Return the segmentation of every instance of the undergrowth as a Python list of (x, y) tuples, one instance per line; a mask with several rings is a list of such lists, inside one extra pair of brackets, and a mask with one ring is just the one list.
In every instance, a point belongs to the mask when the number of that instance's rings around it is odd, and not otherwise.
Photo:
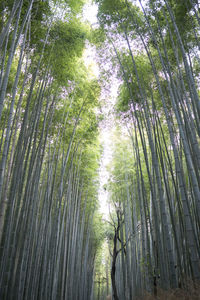
[(178, 300), (176, 299), (183, 300), (200, 300), (200, 283), (197, 284), (191, 283), (184, 288), (179, 288), (171, 290), (166, 291), (159, 289), (157, 291), (157, 296), (146, 293), (143, 297), (137, 298), (137, 300)]

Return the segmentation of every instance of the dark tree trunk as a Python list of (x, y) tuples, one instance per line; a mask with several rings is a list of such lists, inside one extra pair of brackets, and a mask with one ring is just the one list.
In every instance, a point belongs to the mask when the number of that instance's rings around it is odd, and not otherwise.
[(117, 294), (117, 290), (115, 278), (116, 268), (116, 264), (117, 256), (120, 250), (117, 250), (117, 241), (119, 238), (119, 232), (121, 224), (121, 218), (120, 213), (121, 212), (117, 211), (117, 227), (115, 229), (115, 233), (113, 241), (114, 242), (113, 249), (112, 266), (111, 273), (111, 277), (113, 293), (114, 300), (119, 300), (119, 298)]

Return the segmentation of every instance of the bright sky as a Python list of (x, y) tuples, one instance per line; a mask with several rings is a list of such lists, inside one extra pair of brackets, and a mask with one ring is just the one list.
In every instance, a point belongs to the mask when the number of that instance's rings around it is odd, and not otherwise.
[[(113, 126), (110, 125), (114, 123), (111, 122), (109, 112), (113, 106), (116, 97), (114, 94), (114, 88), (111, 92), (111, 96), (107, 99), (106, 104), (101, 107), (104, 116), (104, 120), (100, 127), (100, 140), (103, 147), (103, 152), (100, 163), (99, 175), (100, 183), (99, 193), (98, 198), (99, 196), (100, 211), (103, 215), (104, 219), (109, 219), (109, 208), (107, 200), (108, 200), (108, 191), (104, 189), (104, 185), (107, 184), (109, 177), (109, 173), (106, 167), (112, 159), (112, 136)], [(84, 58), (85, 64), (88, 68), (89, 76), (98, 78), (99, 74), (99, 69), (97, 64), (96, 53), (95, 47), (91, 46), (88, 42), (84, 54)], [(84, 20), (89, 21), (93, 28), (98, 27), (98, 22), (97, 18), (98, 6), (94, 4), (87, 4), (84, 8), (83, 14)]]
[[(101, 159), (99, 173), (100, 182), (99, 195), (100, 211), (103, 215), (104, 219), (109, 219), (108, 191), (103, 188), (108, 182), (109, 177), (109, 173), (107, 169), (107, 166), (110, 162), (112, 158), (112, 135), (114, 131), (114, 116), (110, 113), (116, 101), (117, 93), (119, 83), (116, 79), (112, 84), (109, 95), (106, 100), (106, 104), (104, 104), (102, 108), (102, 112), (104, 116), (104, 120), (102, 125), (100, 129), (100, 137), (101, 143), (103, 147), (103, 153)], [(85, 64), (88, 68), (89, 76), (96, 78), (98, 78), (99, 74), (99, 69), (97, 64), (96, 53), (95, 47), (91, 46), (88, 41), (84, 54), (84, 58)], [(91, 2), (84, 6), (83, 15), (83, 19), (91, 24), (93, 28), (98, 28), (98, 19), (97, 21), (98, 6)], [(139, 0), (137, 0), (136, 5), (140, 6)], [(147, 1), (143, 0), (144, 5)]]
[[(89, 73), (89, 75), (92, 79), (93, 77), (98, 78), (99, 74), (99, 69), (96, 62), (96, 57), (95, 59), (96, 54), (95, 47), (93, 47), (89, 42), (86, 44), (86, 48), (83, 55), (84, 57), (85, 65), (87, 66)], [(93, 27), (98, 27), (98, 22), (97, 18), (98, 6), (95, 4), (89, 3), (84, 6), (83, 13), (83, 19), (84, 21), (88, 21), (92, 26)]]
[(85, 5), (83, 11), (83, 18), (85, 21), (89, 21), (89, 23), (93, 26), (91, 27), (96, 26), (98, 27), (97, 12), (98, 14), (98, 6), (96, 4), (92, 3), (89, 3)]
[(98, 78), (99, 76), (99, 68), (96, 62), (95, 61), (96, 52), (95, 47), (94, 47), (88, 43), (87, 42), (85, 50), (83, 54), (83, 58), (86, 66), (88, 68), (88, 72), (89, 78), (93, 79), (94, 78)]

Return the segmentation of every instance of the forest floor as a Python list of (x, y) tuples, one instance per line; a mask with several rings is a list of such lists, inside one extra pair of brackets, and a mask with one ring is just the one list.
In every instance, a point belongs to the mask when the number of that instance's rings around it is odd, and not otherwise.
[(157, 292), (157, 296), (147, 294), (141, 298), (136, 299), (139, 300), (178, 300), (176, 299), (183, 300), (200, 300), (200, 283), (194, 287), (194, 285), (192, 284), (187, 287), (187, 289), (176, 289), (168, 291), (158, 290)]

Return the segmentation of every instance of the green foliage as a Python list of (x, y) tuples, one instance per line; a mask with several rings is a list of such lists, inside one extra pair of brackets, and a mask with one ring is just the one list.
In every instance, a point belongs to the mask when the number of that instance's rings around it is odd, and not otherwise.
[(101, 247), (104, 242), (105, 232), (105, 225), (102, 219), (102, 217), (97, 211), (94, 215), (94, 226), (93, 224), (94, 228), (93, 227), (94, 234), (93, 238), (94, 237), (93, 241), (96, 245), (96, 249), (100, 252), (101, 252)]
[[(119, 76), (123, 77), (126, 77), (120, 87), (120, 91), (117, 102), (116, 107), (117, 111), (127, 111), (130, 109), (130, 105), (141, 104), (143, 104), (145, 99), (142, 99), (141, 92), (145, 90), (144, 96), (151, 96), (150, 86), (154, 81), (153, 73), (152, 72), (152, 68), (147, 55), (143, 54), (139, 54), (134, 56), (135, 68), (133, 65), (132, 59), (130, 54), (123, 53), (121, 56), (121, 62), (124, 66), (125, 76), (124, 75), (124, 71), (123, 73), (120, 69)], [(135, 67), (138, 70), (136, 75)]]
[(67, 0), (67, 1), (65, 0), (69, 5), (73, 11), (77, 13), (80, 12), (83, 6), (87, 1), (88, 0), (77, 0), (79, 1)]
[(87, 33), (86, 27), (81, 24), (77, 19), (73, 19), (68, 22), (57, 21), (52, 27), (50, 32), (49, 45), (46, 51), (46, 59), (48, 62), (50, 54), (50, 61), (52, 74), (57, 81), (62, 85), (68, 80), (74, 80), (77, 73), (73, 72), (80, 66), (80, 62), (77, 58), (81, 57), (84, 46)]
[(139, 26), (143, 27), (144, 19), (142, 14), (138, 7), (130, 2), (121, 0), (113, 0), (115, 1), (107, 0), (96, 0), (97, 5), (98, 4), (99, 8), (98, 13), (98, 17), (99, 21), (102, 26), (107, 25), (109, 26), (114, 25), (112, 28), (115, 30), (116, 28), (119, 32), (123, 32), (124, 30), (125, 29), (129, 31), (133, 31)]
[[(185, 47), (187, 51), (192, 50), (193, 47), (198, 45), (194, 35), (194, 31), (198, 25), (197, 20), (194, 15), (192, 9), (192, 4), (190, 0), (182, 1), (177, 1), (171, 0), (168, 1), (173, 12), (174, 18), (180, 34)], [(172, 66), (176, 66), (177, 62), (174, 59), (174, 54), (172, 50), (172, 42), (170, 37), (169, 28), (173, 36), (174, 42), (176, 45), (176, 38), (174, 29), (173, 24), (169, 16), (169, 13), (166, 6), (159, 1), (155, 0), (156, 1), (149, 1), (149, 14), (148, 12), (150, 22), (157, 36), (157, 43), (162, 51), (162, 44), (159, 36), (159, 32), (157, 24), (157, 20), (159, 23), (159, 25), (164, 38), (165, 44), (166, 45), (170, 61), (172, 64)], [(155, 45), (152, 39), (150, 39), (152, 46), (156, 46)], [(180, 50), (181, 49), (177, 48), (178, 53), (180, 56)], [(196, 32), (197, 36), (199, 34)]]
[(100, 26), (100, 28), (92, 30), (90, 37), (90, 41), (96, 45), (98, 46), (105, 42), (106, 38), (105, 32)]

